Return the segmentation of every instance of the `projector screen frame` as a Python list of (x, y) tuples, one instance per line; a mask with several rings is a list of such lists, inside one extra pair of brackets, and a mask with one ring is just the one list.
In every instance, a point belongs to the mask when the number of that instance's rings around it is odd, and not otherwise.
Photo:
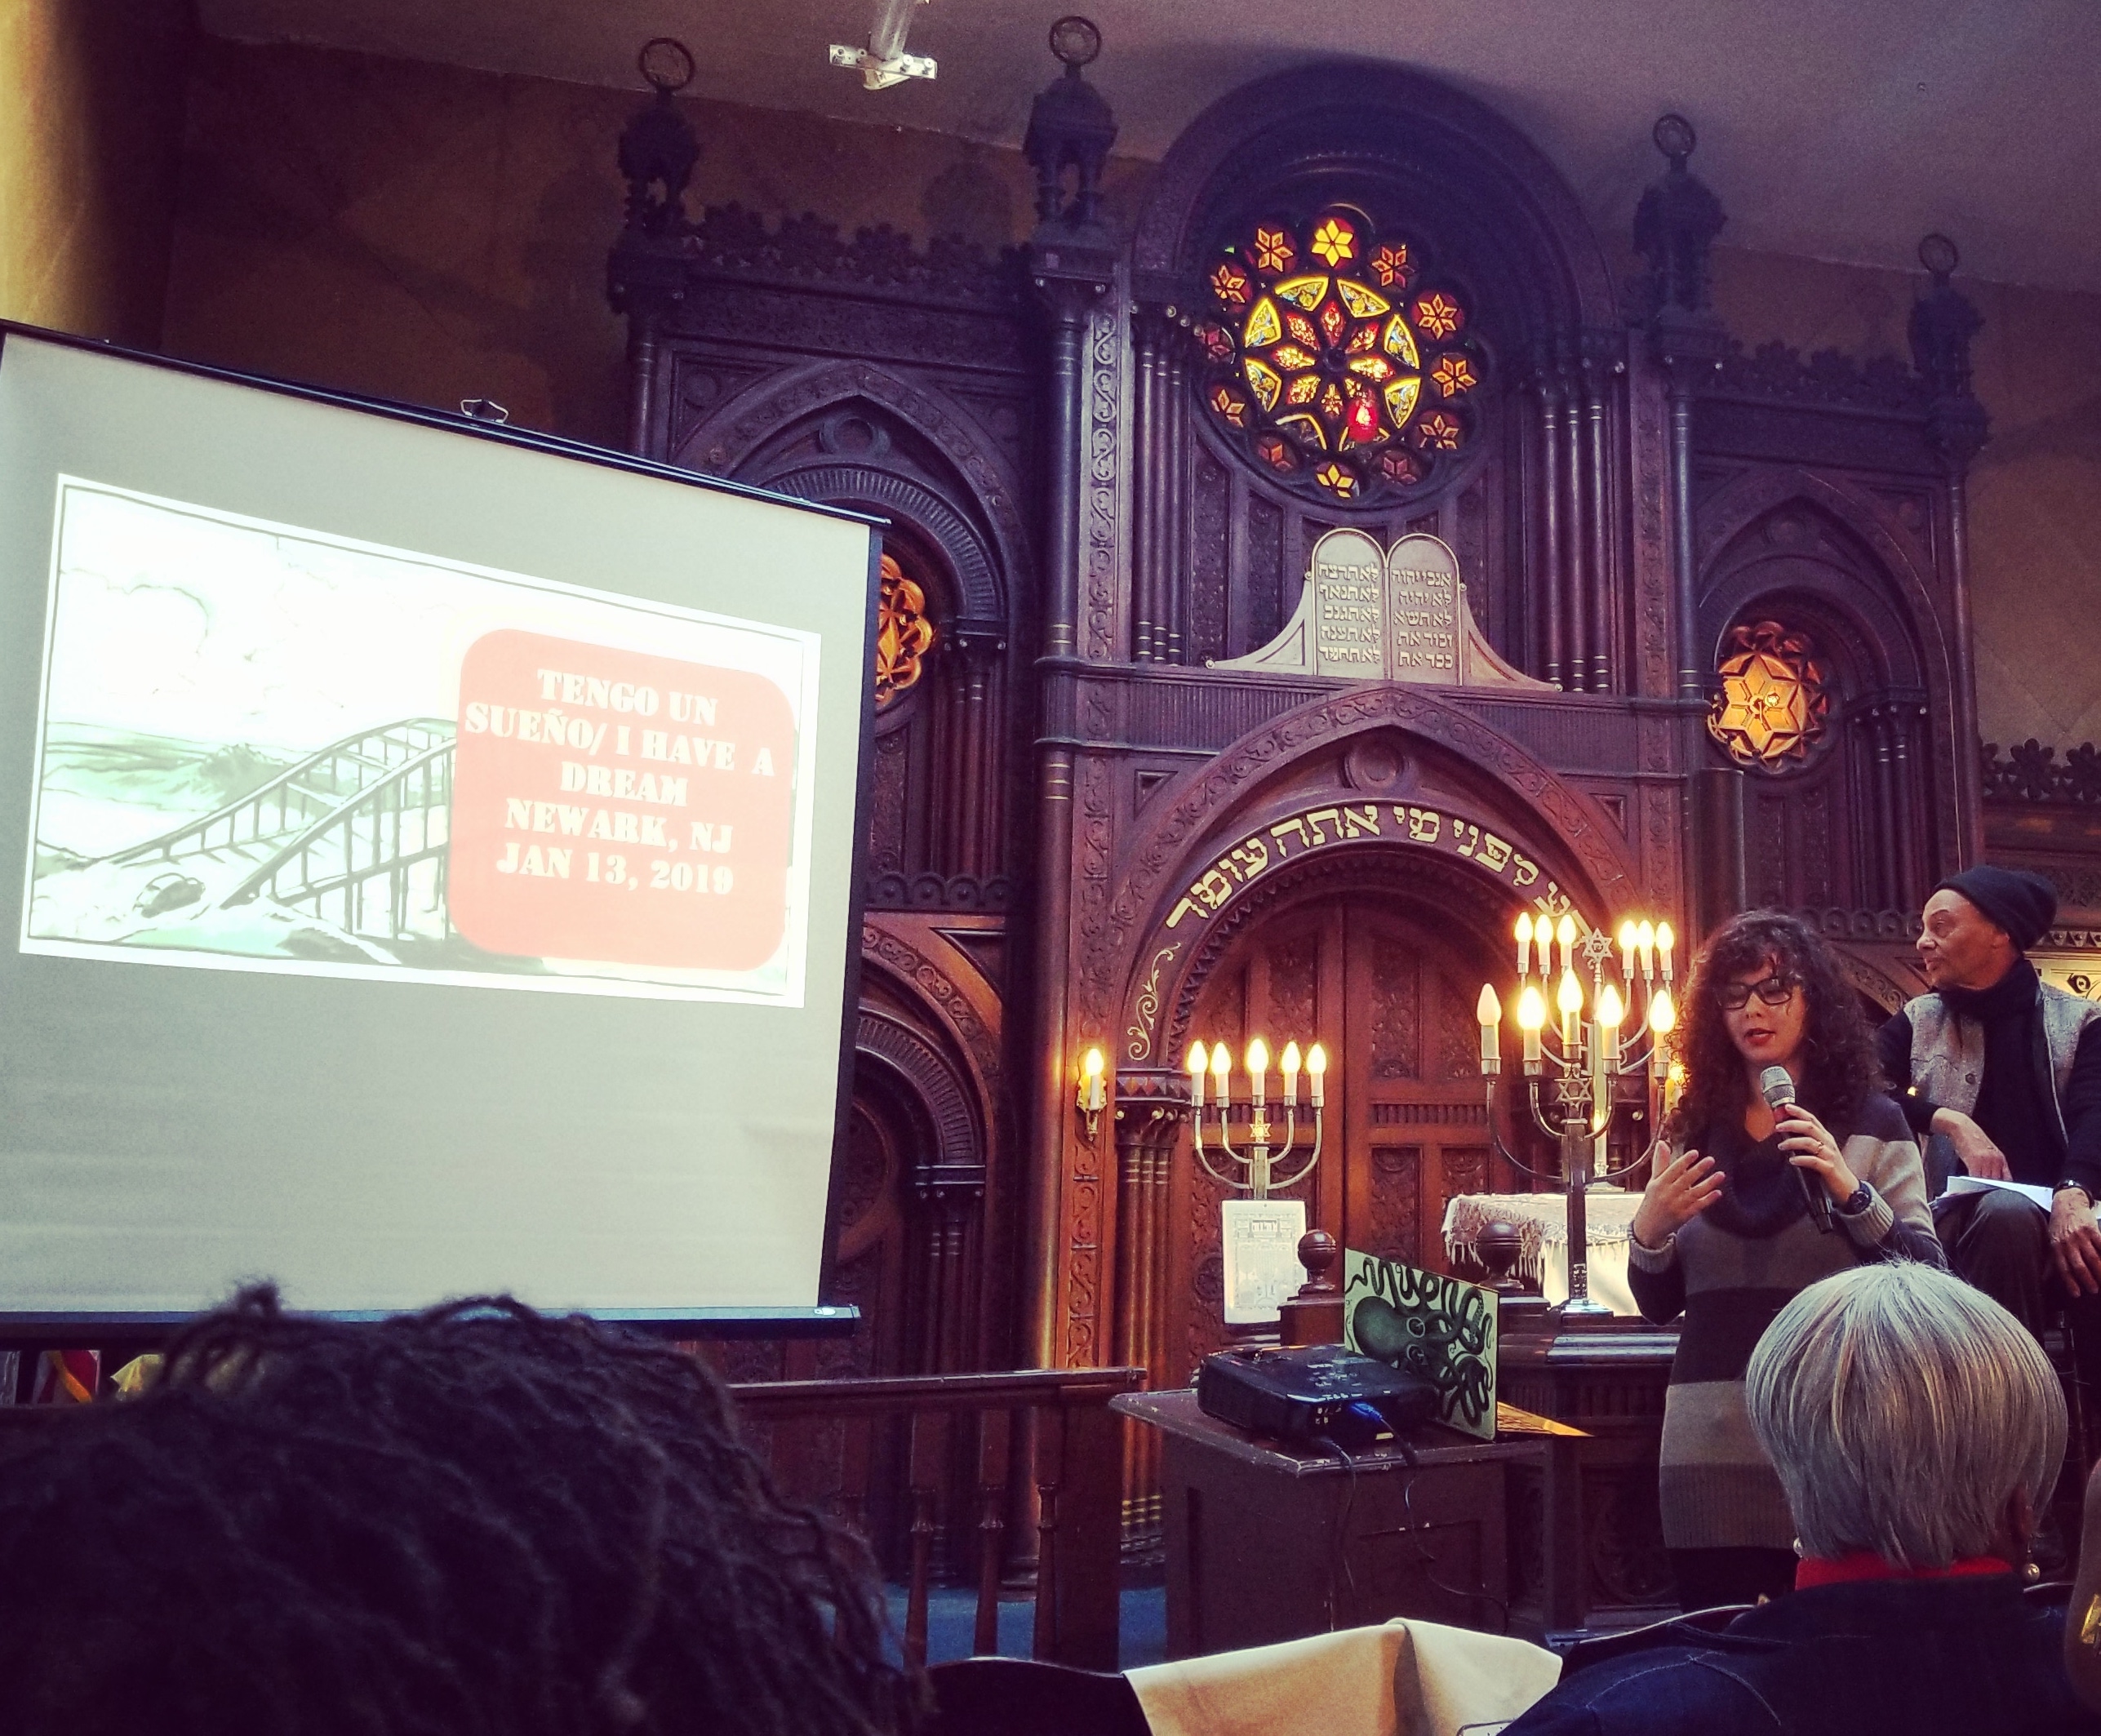
[[(397, 401), (184, 359), (0, 317), (0, 361), (11, 338), (125, 360), (149, 368), (238, 386), (861, 525), (871, 531), (864, 592), (864, 646), (876, 643), (885, 515), (813, 501), (564, 437)], [(833, 1129), (819, 1272), (819, 1295), (829, 1291), (833, 1278), (852, 1092), (862, 953), (859, 939), (865, 907), (868, 827), (872, 799), (875, 699), (875, 664), (870, 654), (862, 658), (853, 828), (855, 867), (849, 882)], [(862, 1321), (858, 1306), (820, 1303), (802, 1307), (559, 1309), (666, 1339), (721, 1339), (850, 1337)], [(0, 1351), (72, 1348), (144, 1351), (166, 1341), (195, 1313), (175, 1312), (0, 1310)], [(295, 1310), (311, 1317), (358, 1322), (384, 1321), (401, 1310)]]

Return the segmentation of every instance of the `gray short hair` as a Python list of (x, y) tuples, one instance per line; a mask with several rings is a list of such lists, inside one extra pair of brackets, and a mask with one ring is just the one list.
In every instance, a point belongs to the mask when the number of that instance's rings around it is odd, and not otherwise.
[(1897, 1262), (1856, 1268), (1808, 1286), (1781, 1310), (1755, 1348), (1746, 1373), (1746, 1396), (1752, 1431), (1781, 1478), (1804, 1553), (1828, 1558), (1866, 1549), (1896, 1565), (1934, 1568), (1988, 1549), (2018, 1488), (2038, 1514), (2064, 1454), (2067, 1413), (2059, 1381), (2035, 1339), (2001, 1306), (1959, 1280), (1924, 1264)]

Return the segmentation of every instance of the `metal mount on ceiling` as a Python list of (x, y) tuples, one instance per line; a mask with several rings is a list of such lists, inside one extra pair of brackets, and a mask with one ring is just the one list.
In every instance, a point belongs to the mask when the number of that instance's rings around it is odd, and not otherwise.
[(937, 62), (931, 57), (906, 53), (904, 47), (910, 21), (917, 7), (927, 0), (876, 0), (874, 19), (865, 49), (834, 42), (828, 51), (830, 65), (861, 72), (866, 89), (877, 91), (913, 78), (931, 80), (937, 77)]

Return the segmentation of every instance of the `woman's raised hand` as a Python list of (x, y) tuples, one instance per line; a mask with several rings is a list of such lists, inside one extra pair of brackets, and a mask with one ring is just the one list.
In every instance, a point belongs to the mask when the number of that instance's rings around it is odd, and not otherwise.
[(1690, 1149), (1672, 1158), (1665, 1143), (1659, 1140), (1649, 1153), (1653, 1173), (1631, 1225), (1632, 1237), (1645, 1247), (1655, 1250), (1721, 1196), (1725, 1180), (1712, 1159)]

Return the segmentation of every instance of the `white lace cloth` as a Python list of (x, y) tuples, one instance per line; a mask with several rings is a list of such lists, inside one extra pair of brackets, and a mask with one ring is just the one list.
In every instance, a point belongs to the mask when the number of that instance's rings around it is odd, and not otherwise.
[[(1561, 1192), (1455, 1196), (1448, 1204), (1441, 1232), (1448, 1255), (1472, 1257), (1476, 1240), (1489, 1223), (1500, 1219), (1517, 1227), (1521, 1240), (1517, 1270), (1538, 1286), (1541, 1294), (1552, 1304), (1566, 1300), (1568, 1293), (1566, 1198)], [(1641, 1194), (1608, 1185), (1594, 1185), (1587, 1194), (1588, 1290), (1590, 1298), (1622, 1315), (1638, 1315), (1627, 1278), (1628, 1242)]]

